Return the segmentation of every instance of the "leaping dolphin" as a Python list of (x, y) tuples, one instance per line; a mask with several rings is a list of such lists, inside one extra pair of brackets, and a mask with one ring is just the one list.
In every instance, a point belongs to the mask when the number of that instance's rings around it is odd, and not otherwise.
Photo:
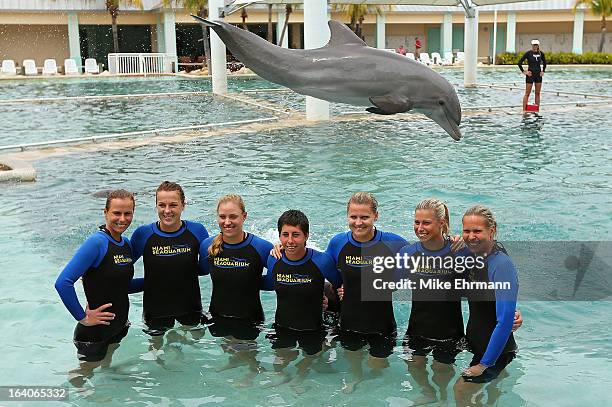
[(360, 106), (369, 106), (366, 110), (373, 113), (387, 115), (406, 112), (412, 110), (422, 113), (437, 123), (455, 140), (460, 140), (461, 107), (454, 87), (441, 75), (424, 65), (399, 54), (369, 47), (344, 24), (332, 20), (328, 22), (331, 34), (329, 42), (323, 48), (304, 50), (286, 49), (275, 45), (252, 33), (221, 21), (214, 22), (192, 15), (200, 23), (212, 28), (236, 57), (253, 71), (266, 80), (289, 88), (298, 93), (333, 102), (345, 103)]

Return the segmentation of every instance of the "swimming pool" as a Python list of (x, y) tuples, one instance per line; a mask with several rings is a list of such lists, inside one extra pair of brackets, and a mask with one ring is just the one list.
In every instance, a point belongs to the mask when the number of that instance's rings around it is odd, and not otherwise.
[[(312, 245), (323, 249), (332, 235), (345, 229), (345, 203), (352, 191), (365, 190), (375, 193), (381, 205), (379, 227), (414, 240), (410, 227), (412, 208), (422, 197), (437, 196), (450, 204), (452, 230), (458, 232), (460, 213), (477, 201), (493, 207), (500, 224), (500, 240), (612, 240), (612, 118), (610, 107), (586, 109), (573, 107), (543, 113), (541, 118), (526, 118), (505, 112), (466, 115), (461, 125), (466, 139), (455, 144), (432, 122), (424, 120), (397, 120), (332, 122), (280, 130), (206, 137), (188, 142), (42, 158), (33, 163), (40, 174), (36, 183), (3, 185), (0, 213), (0, 271), (0, 345), (3, 349), (1, 385), (66, 385), (68, 371), (77, 366), (71, 336), (74, 323), (52, 288), (56, 276), (79, 245), (101, 221), (102, 199), (91, 194), (107, 187), (125, 187), (137, 193), (136, 216), (128, 234), (139, 225), (155, 220), (153, 191), (162, 179), (176, 180), (186, 188), (188, 202), (185, 218), (203, 222), (210, 231), (217, 231), (213, 223), (216, 198), (232, 190), (244, 196), (249, 214), (246, 230), (274, 240), (276, 219), (284, 209), (299, 208), (310, 217)], [(269, 388), (274, 352), (261, 334), (257, 358), (264, 369), (245, 390), (240, 382), (248, 372), (245, 366), (218, 372), (228, 361), (220, 340), (206, 334), (200, 340), (181, 334), (165, 347), (161, 360), (150, 360), (147, 337), (141, 330), (142, 295), (134, 295), (130, 312), (132, 328), (115, 355), (110, 369), (95, 372), (80, 392), (71, 387), (71, 403), (79, 405), (118, 404), (195, 406), (200, 405), (412, 405), (423, 393), (408, 373), (398, 347), (381, 377), (373, 377), (347, 395), (341, 389), (352, 376), (340, 345), (326, 352), (310, 372), (302, 395), (286, 385)], [(524, 302), (519, 305), (527, 322), (516, 336), (521, 351), (498, 386), (499, 406), (543, 405), (604, 405), (610, 403), (612, 341), (609, 320), (611, 301), (584, 302)], [(155, 87), (161, 91), (195, 84), (166, 80), (136, 81), (138, 88)], [(394, 305), (400, 334), (406, 327), (410, 305), (400, 301)], [(271, 293), (261, 294), (268, 325), (273, 318), (275, 300)], [(209, 277), (201, 277), (203, 303), (210, 299)], [(476, 88), (473, 102), (498, 93)], [(456, 371), (470, 361), (468, 353), (461, 354)], [(502, 70), (490, 80), (504, 81), (511, 74)], [(122, 83), (121, 93), (132, 93), (128, 84)], [(566, 76), (583, 79), (588, 72)], [(64, 111), (58, 117), (71, 119)], [(460, 74), (450, 71), (450, 79)]]

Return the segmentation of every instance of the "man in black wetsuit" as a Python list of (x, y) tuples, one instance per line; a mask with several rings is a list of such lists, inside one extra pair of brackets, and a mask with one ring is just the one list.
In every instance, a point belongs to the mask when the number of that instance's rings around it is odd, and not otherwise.
[[(546, 62), (544, 53), (539, 50), (539, 40), (535, 39), (531, 41), (532, 49), (526, 52), (518, 62), (518, 66), (523, 74), (526, 76), (526, 88), (523, 100), (523, 112), (527, 109), (528, 100), (534, 83), (535, 83), (535, 104), (539, 106), (540, 104), (540, 95), (542, 80), (546, 67)], [(526, 60), (528, 63), (528, 69), (526, 72), (522, 65)]]

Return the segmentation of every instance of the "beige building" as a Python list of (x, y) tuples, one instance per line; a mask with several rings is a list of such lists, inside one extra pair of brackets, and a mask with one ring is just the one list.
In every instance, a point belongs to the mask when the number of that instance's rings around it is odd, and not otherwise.
[[(66, 58), (74, 58), (80, 66), (85, 57), (93, 57), (106, 65), (106, 55), (112, 51), (111, 18), (105, 7), (104, 0), (81, 1), (77, 0), (41, 0), (29, 2), (18, 0), (0, 0), (0, 59), (14, 59), (19, 65), (26, 58), (34, 58), (39, 66), (45, 58), (54, 58), (60, 63)], [(600, 18), (580, 9), (577, 13), (572, 12), (573, 0), (544, 0), (483, 7), (479, 7), (478, 57), (485, 60), (493, 55), (493, 37), (497, 39), (495, 52), (528, 50), (530, 39), (539, 38), (543, 51), (570, 52), (596, 51), (600, 36)], [(459, 7), (395, 6), (382, 16), (368, 15), (364, 21), (363, 35), (368, 45), (394, 49), (403, 43), (409, 51), (414, 49), (415, 36), (423, 42), (423, 52), (463, 51), (465, 11)], [(159, 0), (144, 0), (143, 10), (125, 6), (120, 9), (118, 20), (121, 52), (163, 52), (183, 57), (195, 57), (202, 54), (201, 29), (184, 9), (161, 9)], [(283, 45), (295, 48), (303, 47), (303, 15), (300, 6), (294, 6)], [(246, 22), (250, 30), (266, 37), (268, 14), (267, 5), (248, 6)], [(284, 5), (274, 5), (272, 17), (275, 41), (279, 38), (285, 18)], [(241, 12), (226, 17), (229, 23), (242, 24)], [(348, 22), (348, 18), (330, 10), (331, 18)], [(604, 51), (612, 52), (612, 36), (608, 36)]]

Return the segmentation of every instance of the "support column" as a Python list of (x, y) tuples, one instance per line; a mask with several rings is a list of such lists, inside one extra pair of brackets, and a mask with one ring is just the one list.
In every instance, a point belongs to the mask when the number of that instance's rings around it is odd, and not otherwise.
[(583, 38), (584, 13), (584, 10), (577, 9), (574, 16), (573, 41), (573, 45), (572, 52), (576, 54), (582, 54)]
[[(318, 48), (323, 46), (328, 42), (330, 35), (327, 23), (327, 19), (328, 13), (326, 0), (309, 0), (304, 2), (304, 48), (309, 49)], [(329, 120), (329, 102), (307, 96), (306, 99), (306, 114), (307, 120)]]
[(385, 28), (386, 22), (386, 18), (384, 12), (381, 14), (377, 14), (376, 25), (376, 47), (379, 49), (386, 49), (386, 32)]
[(80, 48), (79, 26), (78, 21), (78, 16), (76, 12), (69, 12), (68, 15), (68, 26), (69, 48), (69, 52), (70, 58), (74, 60), (77, 66), (77, 68), (82, 74), (82, 68), (83, 62), (81, 57)]
[(157, 48), (157, 52), (161, 53), (165, 53), (164, 31), (164, 27), (163, 20), (162, 16), (159, 14), (157, 14), (156, 19), (156, 28)]
[(464, 67), (464, 86), (469, 87), (474, 86), (476, 83), (478, 50), (478, 10), (472, 7), (470, 7), (466, 12), (465, 22), (464, 47), (465, 54)]
[(444, 58), (446, 52), (452, 52), (452, 12), (446, 12), (443, 17), (442, 32), (442, 57)]
[(511, 53), (516, 53), (516, 12), (508, 12), (507, 17), (506, 52)]
[[(226, 64), (227, 66), (226, 51), (226, 46), (215, 32), (211, 28), (210, 32), (211, 54), (212, 82), (213, 94), (227, 94), (228, 92)], [(224, 6), (224, 0), (209, 0), (209, 20), (213, 21), (217, 20), (221, 20), (219, 12)]]
[[(286, 14), (284, 10), (283, 11), (279, 11), (277, 14), (277, 39), (280, 40), (282, 32), (285, 22), (286, 18)], [(282, 43), (278, 45), (284, 48), (288, 48), (289, 27), (287, 27)]]
[(170, 56), (166, 60), (166, 72), (170, 72), (171, 64), (174, 63), (174, 68), (177, 73), (178, 71), (178, 61), (176, 47), (175, 15), (174, 11), (164, 11), (163, 16), (163, 33), (165, 49), (165, 53)]
[(492, 65), (495, 65), (496, 61), (497, 43), (497, 16), (498, 18), (497, 12), (497, 8), (494, 12), (493, 38), (492, 59)]

